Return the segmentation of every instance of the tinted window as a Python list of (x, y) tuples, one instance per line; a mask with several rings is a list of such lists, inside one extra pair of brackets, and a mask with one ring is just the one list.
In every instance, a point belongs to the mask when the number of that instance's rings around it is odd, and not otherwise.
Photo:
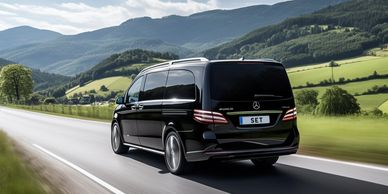
[(166, 71), (162, 72), (151, 73), (147, 74), (146, 78), (143, 92), (141, 92), (141, 96), (140, 97), (141, 101), (148, 100), (154, 100), (163, 99), (164, 94), (165, 86), (166, 81), (168, 72)]
[(127, 102), (131, 103), (136, 102), (139, 100), (139, 95), (142, 82), (143, 78), (144, 77), (141, 77), (135, 81), (132, 85), (128, 91), (127, 96)]
[(232, 101), (251, 100), (257, 98), (287, 98), (292, 97), (291, 87), (284, 67), (279, 64), (267, 63), (239, 63), (217, 63), (211, 64), (210, 71), (210, 79), (211, 95), (212, 99), (219, 100)]
[(195, 99), (195, 87), (194, 76), (191, 72), (183, 70), (171, 70), (169, 73), (166, 87), (166, 92), (165, 99)]

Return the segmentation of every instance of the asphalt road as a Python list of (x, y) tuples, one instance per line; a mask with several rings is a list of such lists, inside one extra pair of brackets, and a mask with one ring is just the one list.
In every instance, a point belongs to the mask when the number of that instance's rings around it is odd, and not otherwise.
[(0, 107), (0, 128), (13, 138), (43, 152), (58, 161), (70, 166), (106, 189), (118, 193), (236, 193), (326, 193), (353, 193), (388, 193), (388, 168), (383, 167), (349, 163), (297, 155), (282, 157), (279, 162), (274, 168), (266, 170), (256, 170), (250, 161), (215, 163), (205, 163), (197, 165), (191, 174), (180, 176), (176, 176), (167, 172), (162, 156), (139, 150), (131, 150), (124, 156), (117, 155), (112, 152), (110, 145), (110, 129), (108, 123), (80, 120)]

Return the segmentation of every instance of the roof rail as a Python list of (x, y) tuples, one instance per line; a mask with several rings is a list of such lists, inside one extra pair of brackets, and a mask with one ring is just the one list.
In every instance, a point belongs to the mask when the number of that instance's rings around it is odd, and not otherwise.
[(189, 62), (194, 61), (201, 61), (205, 62), (210, 61), (206, 58), (202, 57), (197, 57), (199, 58), (191, 58), (176, 60), (170, 61), (170, 65), (174, 64), (175, 63)]
[(169, 66), (176, 63), (190, 62), (193, 61), (201, 61), (205, 62), (210, 61), (206, 58), (202, 57), (197, 57), (199, 58), (189, 58), (185, 59), (173, 60), (168, 62), (164, 62), (159, 64), (157, 64), (147, 67), (142, 70), (143, 71), (153, 68), (161, 66), (169, 65)]
[(149, 69), (154, 68), (159, 66), (170, 65), (170, 63), (169, 62), (165, 62), (163, 63), (157, 64), (146, 67), (142, 70), (140, 71), (142, 72)]

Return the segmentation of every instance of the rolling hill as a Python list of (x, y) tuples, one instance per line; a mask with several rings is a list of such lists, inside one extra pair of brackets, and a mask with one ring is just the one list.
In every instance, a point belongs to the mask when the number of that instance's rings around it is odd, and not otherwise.
[(0, 31), (0, 50), (2, 50), (14, 48), (19, 46), (31, 44), (44, 42), (58, 38), (63, 35), (59, 33), (52, 31), (39, 29), (28, 26), (22, 26), (18, 27), (12, 28), (6, 30)]
[(294, 18), (290, 18), (278, 24), (257, 29), (240, 38), (204, 52), (204, 56), (213, 59), (246, 57), (247, 58), (273, 58), (282, 62), (288, 67), (297, 66), (303, 64), (315, 63), (352, 57), (361, 55), (368, 49), (379, 46), (388, 42), (388, 1), (382, 0), (353, 0), (329, 7), (313, 13)]
[[(138, 49), (130, 50), (121, 53), (114, 54), (107, 58), (103, 60), (89, 70), (76, 76), (70, 83), (65, 86), (66, 90), (66, 95), (71, 96), (76, 93), (83, 92), (87, 92), (93, 89), (99, 91), (100, 87), (104, 85), (111, 91), (116, 91), (123, 90), (129, 86), (130, 82), (130, 77), (140, 72), (144, 67), (158, 63), (170, 60), (176, 59), (179, 57), (177, 55), (170, 53), (164, 53), (149, 51)], [(100, 92), (101, 95), (107, 94), (107, 92)]]
[(201, 50), (206, 49), (233, 39), (238, 37), (256, 28), (277, 23), (287, 18), (297, 16), (315, 11), (328, 6), (336, 4), (345, 0), (295, 0), (271, 5), (260, 5), (231, 10), (218, 10), (208, 11), (187, 16), (178, 16), (174, 15), (161, 18), (154, 19), (147, 17), (131, 19), (122, 23), (121, 25), (102, 29), (70, 36), (63, 36), (57, 39), (43, 43), (26, 45), (4, 51), (0, 53), (0, 57), (7, 58), (20, 63), (28, 64), (28, 66), (50, 72), (59, 73), (65, 75), (74, 75), (90, 69), (93, 65), (112, 54), (138, 48), (143, 49), (164, 52), (169, 51), (177, 54), (182, 57), (189, 56)]
[[(376, 108), (386, 111), (386, 107), (381, 105), (388, 102), (388, 92), (373, 92), (367, 95), (368, 91), (373, 91), (373, 88), (388, 86), (388, 76), (382, 77), (368, 77), (376, 73), (379, 75), (388, 75), (388, 49), (382, 50), (379, 49), (379, 53), (369, 53), (374, 56), (362, 56), (354, 58), (336, 61), (340, 66), (333, 68), (335, 84), (340, 87), (346, 90), (351, 94), (355, 96), (363, 111), (370, 111)], [(318, 98), (320, 98), (331, 85), (319, 86), (318, 84), (325, 80), (331, 79), (331, 68), (327, 62), (327, 63), (307, 65), (300, 67), (286, 69), (291, 82), (291, 84), (294, 88), (294, 94), (298, 93), (301, 90), (308, 89), (312, 89), (319, 92)], [(346, 83), (340, 83), (341, 78), (344, 80), (353, 80), (352, 82)], [(358, 78), (368, 78), (364, 80), (355, 80)]]

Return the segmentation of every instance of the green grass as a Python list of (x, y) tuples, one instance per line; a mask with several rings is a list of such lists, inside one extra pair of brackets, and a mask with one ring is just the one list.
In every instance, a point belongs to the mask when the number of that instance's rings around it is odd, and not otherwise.
[(388, 100), (386, 101), (382, 104), (379, 106), (379, 109), (382, 111), (384, 111), (382, 112), (388, 114)]
[[(366, 110), (367, 111), (375, 109), (373, 108), (378, 108), (381, 104), (388, 100), (388, 94), (371, 94), (373, 95), (369, 95), (355, 96), (362, 110)], [(356, 93), (362, 94), (361, 93), (366, 91), (372, 87), (376, 85), (380, 86), (384, 85), (388, 85), (388, 79), (385, 79), (381, 80), (374, 80), (359, 82), (351, 83), (343, 85), (338, 86), (346, 90), (350, 93), (354, 95)], [(329, 87), (314, 87), (312, 88), (307, 88), (310, 89), (317, 90), (319, 93), (318, 98), (322, 98), (321, 97)], [(295, 93), (304, 89), (295, 89), (294, 92)]]
[[(66, 93), (66, 96), (69, 97), (73, 96), (76, 93), (82, 93), (87, 92), (91, 90), (95, 90), (99, 96), (100, 95), (104, 96), (111, 92), (112, 91), (118, 91), (123, 90), (123, 91), (127, 89), (131, 83), (131, 79), (127, 77), (120, 76), (117, 76), (113, 77), (105, 78), (93, 81), (81, 87), (77, 86), (68, 90)], [(102, 85), (104, 85), (110, 90), (106, 92), (103, 92), (99, 90)]]
[[(334, 68), (334, 76), (337, 81), (341, 77), (348, 79), (353, 79), (359, 77), (366, 77), (370, 75), (376, 70), (379, 74), (388, 74), (388, 57), (375, 57), (370, 56), (366, 57), (363, 57), (351, 59), (350, 60), (338, 61), (341, 66)], [(306, 85), (306, 82), (308, 82), (316, 84), (323, 80), (331, 78), (331, 68), (329, 67), (316, 68), (307, 66), (305, 70), (296, 71), (292, 69), (288, 70), (290, 80), (293, 86), (297, 86)]]
[(388, 100), (388, 94), (374, 94), (372, 95), (368, 95), (356, 96), (356, 98), (361, 107), (362, 110), (370, 111), (376, 108), (379, 108), (380, 106), (381, 105)]
[[(303, 71), (320, 68), (327, 67), (328, 67), (330, 62), (324, 62), (326, 63), (322, 63), (306, 65), (298, 67), (288, 68), (287, 71), (289, 73), (293, 73)], [(359, 57), (353, 58), (341, 60), (336, 61), (337, 63), (342, 64), (348, 64), (355, 63), (377, 59), (377, 57), (373, 56), (363, 56)]]
[(59, 104), (39, 105), (35, 105), (31, 106), (27, 105), (22, 105), (8, 104), (7, 107), (20, 109), (52, 114), (54, 115), (65, 116), (75, 118), (88, 119), (92, 120), (107, 121), (111, 121), (113, 112), (115, 106), (113, 105), (98, 106), (92, 105), (65, 105)]
[(46, 193), (36, 176), (27, 166), (25, 166), (13, 148), (9, 140), (4, 133), (0, 131), (0, 193), (9, 194), (22, 194), (26, 193), (31, 194), (35, 194)]
[(298, 125), (301, 135), (301, 146), (300, 153), (318, 156), (321, 156), (346, 160), (383, 164), (388, 165), (388, 119), (386, 118), (359, 117), (355, 116), (351, 117), (317, 117), (305, 115), (298, 115)]
[[(377, 79), (373, 80), (363, 81), (358, 82), (354, 82), (346, 84), (340, 85), (336, 85), (346, 90), (353, 95), (357, 93), (360, 94), (367, 91), (367, 90), (372, 88), (374, 86), (382, 86), (387, 85), (388, 87), (388, 79)], [(308, 89), (313, 89), (318, 91), (320, 95), (324, 95), (323, 94), (326, 90), (327, 89), (331, 87), (332, 86), (326, 86), (322, 87), (312, 87)], [(294, 91), (296, 92), (304, 89), (295, 89)]]

